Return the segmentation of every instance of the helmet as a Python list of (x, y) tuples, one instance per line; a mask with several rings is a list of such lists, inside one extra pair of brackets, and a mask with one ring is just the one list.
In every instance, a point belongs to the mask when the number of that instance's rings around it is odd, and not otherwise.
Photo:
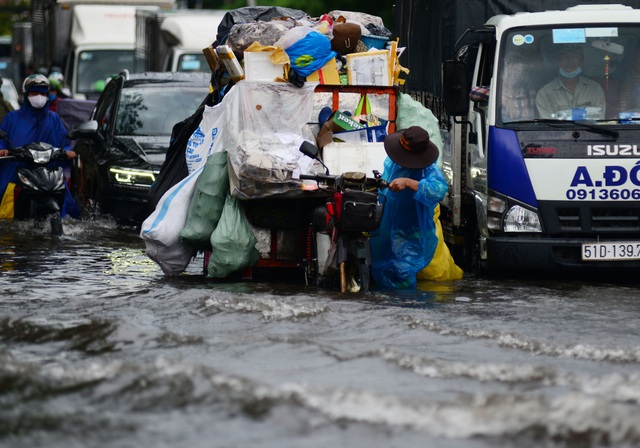
[(56, 79), (50, 78), (49, 77), (50, 88), (55, 90), (60, 91), (62, 90), (62, 86), (60, 81)]
[(57, 67), (53, 67), (51, 72), (49, 73), (48, 78), (50, 81), (55, 80), (59, 81), (61, 84), (64, 80), (64, 77), (61, 71), (57, 70)]
[(50, 85), (49, 81), (45, 75), (39, 74), (31, 74), (24, 80), (22, 88), (23, 93), (26, 93), (30, 91), (40, 91), (46, 93), (48, 93)]

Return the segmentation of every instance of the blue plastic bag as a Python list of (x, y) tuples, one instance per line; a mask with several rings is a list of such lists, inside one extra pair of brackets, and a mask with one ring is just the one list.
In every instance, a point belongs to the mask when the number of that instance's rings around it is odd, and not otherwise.
[(316, 31), (311, 31), (302, 38), (287, 48), (285, 50), (290, 59), (291, 69), (300, 75), (305, 78), (317, 70), (321, 68), (331, 59), (336, 57), (337, 53), (331, 50), (331, 44), (329, 39), (324, 35)]

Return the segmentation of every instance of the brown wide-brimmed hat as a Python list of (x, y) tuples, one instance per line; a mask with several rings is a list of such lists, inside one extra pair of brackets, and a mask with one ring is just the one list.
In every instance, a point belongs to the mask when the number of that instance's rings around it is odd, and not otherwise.
[(419, 126), (413, 126), (406, 129), (398, 131), (385, 137), (384, 142), (384, 147), (387, 154), (393, 162), (403, 167), (413, 169), (419, 169), (427, 167), (436, 161), (439, 155), (439, 151), (436, 145), (430, 140), (428, 131)]

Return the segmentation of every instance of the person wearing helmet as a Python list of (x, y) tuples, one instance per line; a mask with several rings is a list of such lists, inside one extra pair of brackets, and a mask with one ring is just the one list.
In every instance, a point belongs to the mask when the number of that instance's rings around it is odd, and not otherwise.
[[(68, 159), (72, 159), (77, 155), (72, 151), (67, 135), (67, 130), (58, 114), (49, 110), (49, 95), (50, 83), (47, 77), (41, 74), (33, 74), (24, 79), (22, 88), (23, 96), (23, 103), (20, 109), (10, 112), (0, 124), (0, 128), (6, 132), (7, 139), (0, 139), (0, 156), (7, 156), (10, 145), (17, 147), (36, 142), (43, 142), (48, 143), (55, 147), (64, 148)], [(13, 181), (19, 164), (9, 159), (0, 160), (0, 200), (4, 197), (5, 191), (8, 184)]]
[(58, 102), (61, 97), (61, 93), (62, 87), (60, 81), (54, 78), (49, 77), (49, 81), (50, 85), (48, 97), (49, 101), (49, 108), (51, 111), (58, 112)]

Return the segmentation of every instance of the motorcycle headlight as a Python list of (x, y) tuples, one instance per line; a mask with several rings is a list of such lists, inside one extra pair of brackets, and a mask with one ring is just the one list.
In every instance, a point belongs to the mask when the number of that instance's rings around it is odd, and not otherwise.
[(538, 214), (535, 212), (518, 205), (515, 205), (508, 210), (505, 216), (503, 230), (506, 232), (543, 232)]
[(150, 170), (125, 168), (119, 167), (111, 167), (109, 170), (109, 174), (110, 180), (119, 186), (135, 187), (140, 188), (149, 188), (155, 180), (156, 173)]

